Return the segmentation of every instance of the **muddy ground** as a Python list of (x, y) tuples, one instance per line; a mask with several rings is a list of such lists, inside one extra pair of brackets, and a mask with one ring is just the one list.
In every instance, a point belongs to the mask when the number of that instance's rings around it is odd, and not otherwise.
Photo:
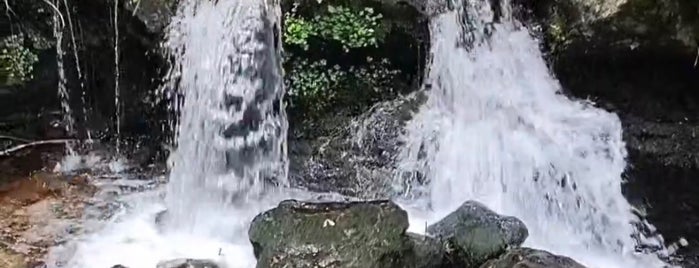
[(78, 221), (82, 216), (86, 202), (95, 192), (96, 188), (90, 184), (89, 174), (62, 175), (52, 171), (63, 154), (63, 145), (48, 145), (28, 149), (18, 152), (10, 157), (0, 158), (0, 216), (0, 267), (9, 268), (43, 267), (42, 261), (49, 248), (63, 242), (67, 236), (79, 230)]

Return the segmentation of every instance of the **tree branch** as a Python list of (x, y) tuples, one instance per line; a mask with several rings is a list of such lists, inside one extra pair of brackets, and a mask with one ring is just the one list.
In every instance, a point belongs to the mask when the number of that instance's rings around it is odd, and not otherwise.
[(23, 144), (6, 149), (2, 151), (0, 151), (0, 157), (7, 156), (11, 155), (11, 154), (26, 148), (40, 145), (55, 144), (64, 144), (75, 141), (76, 140), (70, 139), (60, 139), (56, 140), (48, 140), (36, 141)]

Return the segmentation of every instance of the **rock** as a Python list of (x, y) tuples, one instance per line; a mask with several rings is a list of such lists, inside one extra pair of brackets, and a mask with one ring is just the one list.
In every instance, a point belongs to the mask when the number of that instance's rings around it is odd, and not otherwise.
[(409, 233), (408, 236), (412, 243), (412, 254), (409, 255), (412, 259), (408, 262), (414, 265), (413, 267), (429, 268), (444, 267), (446, 253), (442, 243), (437, 239), (431, 237)]
[(219, 268), (219, 265), (212, 261), (208, 260), (186, 259), (174, 259), (176, 260), (164, 261), (157, 264), (156, 268)]
[(448, 251), (453, 251), (452, 255), (466, 266), (471, 267), (479, 265), (491, 258), (499, 255), (509, 248), (521, 245), (528, 236), (528, 231), (523, 222), (514, 217), (499, 215), (476, 201), (467, 201), (456, 210), (435, 224), (428, 226), (427, 233), (441, 239), (446, 243)]
[(128, 267), (121, 265), (115, 265), (110, 268), (128, 268)]
[(174, 0), (140, 0), (136, 1), (126, 1), (126, 8), (130, 10), (138, 19), (140, 19), (151, 33), (161, 33), (170, 22), (170, 18), (174, 15), (176, 7), (178, 1)]
[(407, 213), (391, 201), (310, 203), (291, 200), (280, 202), (278, 207), (262, 213), (253, 219), (249, 232), (249, 236), (258, 262), (257, 267), (261, 268), (276, 267), (350, 267), (365, 268), (411, 267), (406, 263), (412, 247), (408, 238), (405, 234), (408, 224)]
[(426, 99), (422, 92), (417, 92), (407, 96), (376, 104), (370, 110), (355, 118), (345, 118), (331, 117), (326, 121), (320, 122), (315, 131), (320, 135), (313, 137), (292, 137), (289, 142), (290, 152), (290, 181), (296, 186), (319, 192), (336, 192), (346, 195), (368, 199), (388, 197), (396, 157), (402, 144), (399, 138), (403, 133), (406, 124)]
[(515, 268), (519, 267), (536, 268), (584, 268), (586, 267), (568, 257), (555, 255), (546, 251), (528, 248), (518, 248), (509, 251), (505, 254), (496, 259), (488, 261), (479, 268)]
[(696, 53), (697, 43), (699, 36), (699, 2), (692, 0), (601, 0), (597, 1), (583, 0), (560, 0), (526, 1), (519, 0), (518, 3), (527, 7), (542, 23), (551, 45), (554, 50), (568, 50), (572, 47), (577, 51), (582, 52), (583, 47), (589, 51), (599, 48), (607, 50), (611, 48), (630, 50), (646, 47), (672, 47), (692, 53)]

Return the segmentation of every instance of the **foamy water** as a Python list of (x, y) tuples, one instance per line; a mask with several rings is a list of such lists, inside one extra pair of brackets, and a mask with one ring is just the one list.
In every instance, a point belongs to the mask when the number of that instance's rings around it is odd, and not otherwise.
[(634, 253), (637, 242), (631, 236), (639, 237), (642, 242), (662, 247), (662, 238), (644, 238), (631, 224), (639, 221), (621, 191), (621, 175), (626, 166), (626, 152), (619, 117), (584, 102), (571, 100), (560, 94), (560, 85), (547, 68), (535, 40), (511, 16), (507, 1), (502, 2), (501, 17), (496, 19), (489, 1), (465, 1), (465, 6), (456, 5), (456, 10), (439, 16), (431, 21), (433, 61), (428, 79), (430, 86), (427, 103), (409, 124), (405, 139), (407, 144), (400, 156), (399, 163), (403, 173), (422, 173), (430, 180), (426, 185), (399, 175), (396, 183), (407, 197), (403, 202), (411, 212), (412, 231), (424, 230), (425, 223), (433, 223), (452, 211), (467, 200), (477, 200), (497, 212), (519, 218), (527, 225), (530, 234), (524, 245), (572, 257), (589, 267), (619, 268), (634, 267), (661, 267), (665, 265), (655, 255)]
[[(440, 15), (431, 22), (433, 62), (428, 79), (431, 86), (428, 102), (409, 124), (405, 147), (400, 158), (400, 170), (410, 173), (418, 171), (427, 176), (428, 184), (396, 180), (397, 189), (404, 190), (405, 197), (397, 200), (410, 214), (410, 232), (424, 233), (426, 225), (435, 222), (467, 200), (478, 200), (497, 212), (518, 217), (528, 226), (530, 234), (525, 245), (569, 256), (592, 268), (662, 267), (663, 263), (655, 256), (634, 254), (635, 241), (631, 236), (640, 236), (630, 223), (638, 221), (621, 192), (621, 175), (626, 165), (626, 153), (621, 136), (621, 124), (615, 115), (560, 95), (560, 86), (545, 65), (535, 40), (511, 18), (507, 1), (503, 1), (503, 16), (497, 24), (488, 1), (466, 1), (470, 6)], [(212, 1), (185, 2), (171, 29), (170, 44), (179, 55), (179, 66), (174, 72), (185, 98), (179, 127), (178, 148), (172, 160), (171, 184), (165, 189), (120, 197), (123, 208), (97, 231), (56, 250), (54, 256), (67, 262), (54, 266), (76, 268), (110, 267), (119, 264), (132, 268), (153, 268), (160, 261), (182, 258), (199, 258), (217, 261), (227, 267), (254, 267), (255, 261), (247, 235), (250, 219), (286, 198), (309, 199), (317, 195), (271, 187), (264, 183), (265, 175), (286, 174), (285, 143), (272, 137), (285, 137), (286, 122), (282, 114), (268, 113), (283, 89), (277, 88), (259, 107), (265, 119), (262, 130), (249, 132), (246, 138), (221, 137), (222, 129), (241, 120), (241, 112), (267, 80), (279, 77), (250, 76), (264, 71), (261, 55), (270, 51), (271, 42), (253, 38), (260, 30), (271, 26), (262, 22), (267, 6), (256, 1)], [(262, 150), (250, 159), (240, 159), (237, 149), (271, 137), (274, 150)], [(227, 107), (222, 100), (232, 95), (245, 102), (240, 109)], [(156, 215), (165, 209), (173, 212), (166, 225), (156, 225)], [(662, 239), (642, 238), (645, 243), (662, 244)]]

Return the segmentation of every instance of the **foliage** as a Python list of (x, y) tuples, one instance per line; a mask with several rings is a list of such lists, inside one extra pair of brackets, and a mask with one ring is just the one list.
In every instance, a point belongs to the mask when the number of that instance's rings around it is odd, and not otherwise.
[[(286, 71), (285, 82), (288, 93), (288, 100), (291, 108), (301, 112), (304, 117), (313, 117), (329, 110), (358, 110), (364, 108), (382, 94), (393, 93), (391, 82), (395, 79), (399, 72), (392, 68), (390, 62), (386, 59), (374, 60), (363, 52), (357, 53), (358, 49), (372, 48), (376, 50), (384, 39), (383, 16), (369, 7), (354, 7), (330, 4), (320, 9), (313, 9), (314, 13), (301, 15), (297, 11), (298, 5), (285, 15), (283, 36), (286, 49), (285, 62)], [(367, 60), (354, 60), (350, 64), (339, 51), (361, 58), (365, 56)]]
[(297, 15), (293, 11), (285, 16), (285, 29), (284, 34), (285, 42), (308, 49), (308, 40), (312, 37), (336, 41), (342, 44), (343, 48), (347, 51), (352, 48), (358, 48), (378, 45), (378, 40), (381, 36), (379, 30), (382, 18), (382, 14), (376, 14), (372, 8), (367, 7), (362, 10), (354, 10), (348, 7), (328, 5), (326, 14), (317, 15), (311, 19), (303, 18)]
[(367, 7), (357, 13), (350, 8), (339, 6), (328, 6), (328, 14), (324, 16), (318, 16), (315, 20), (318, 26), (318, 30), (323, 38), (332, 39), (338, 41), (342, 44), (345, 50), (349, 50), (349, 48), (357, 48), (371, 46), (375, 46), (378, 44), (377, 40), (379, 32), (378, 30), (382, 16), (381, 14), (375, 14), (372, 8)]
[(324, 110), (330, 103), (334, 96), (334, 92), (331, 89), (335, 88), (345, 79), (346, 73), (340, 70), (339, 66), (336, 65), (329, 69), (325, 60), (313, 62), (303, 59), (293, 62), (291, 69), (287, 74), (285, 81), (285, 85), (288, 90), (287, 93), (291, 101), (291, 105), (297, 107), (305, 107), (314, 112), (318, 112)]
[(314, 24), (302, 18), (294, 16), (286, 16), (285, 21), (284, 41), (288, 44), (302, 46), (306, 51), (308, 48), (308, 39), (315, 34), (314, 31), (315, 29)]
[(0, 43), (0, 84), (9, 85), (14, 85), (21, 84), (33, 78), (32, 74), (33, 70), (33, 65), (38, 61), (38, 57), (29, 49), (22, 45), (23, 39), (21, 36), (14, 35), (4, 38)]
[(344, 67), (337, 65), (330, 66), (326, 60), (310, 61), (303, 59), (296, 60), (291, 63), (285, 81), (291, 107), (309, 112), (308, 116), (318, 115), (330, 108), (340, 107), (346, 111), (353, 112), (362, 111), (368, 105), (386, 95), (395, 95), (393, 88), (400, 72), (392, 67), (387, 59), (375, 61), (369, 57), (365, 65)]

